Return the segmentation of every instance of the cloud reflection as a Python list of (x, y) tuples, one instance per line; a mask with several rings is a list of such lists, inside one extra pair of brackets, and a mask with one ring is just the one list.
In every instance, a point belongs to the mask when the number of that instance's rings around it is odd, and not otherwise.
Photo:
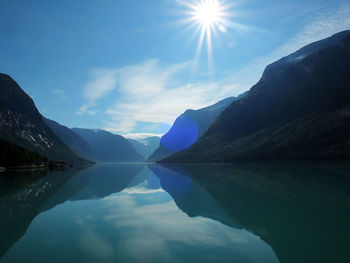
[[(263, 241), (257, 236), (245, 230), (232, 228), (214, 220), (200, 216), (190, 217), (180, 209), (169, 194), (159, 187), (154, 174), (150, 174), (135, 184), (117, 193), (95, 200), (82, 200), (71, 202), (66, 202), (48, 211), (41, 214), (35, 219), (25, 235), (4, 257), (4, 262), (23, 262), (29, 247), (33, 262), (44, 262), (48, 255), (55, 255), (49, 262), (71, 262), (74, 258), (81, 262), (211, 262), (220, 260), (220, 262), (231, 262), (235, 260), (239, 262), (279, 262), (270, 246)], [(174, 192), (181, 183), (172, 180), (175, 184)], [(54, 226), (54, 230), (48, 231), (47, 226)], [(180, 192), (180, 197), (189, 191)]]

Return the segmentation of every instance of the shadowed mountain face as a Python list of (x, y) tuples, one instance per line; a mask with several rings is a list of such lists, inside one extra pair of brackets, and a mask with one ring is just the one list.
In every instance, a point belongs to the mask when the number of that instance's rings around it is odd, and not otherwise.
[(19, 86), (10, 76), (4, 74), (0, 74), (0, 139), (38, 153), (43, 156), (45, 156), (54, 161), (64, 161), (70, 163), (88, 163), (85, 160), (80, 158), (63, 143), (46, 124), (35, 106), (33, 101)]
[(45, 122), (52, 130), (67, 146), (79, 156), (91, 161), (95, 161), (96, 159), (95, 155), (87, 141), (84, 139), (78, 134), (73, 131), (67, 127), (60, 124), (52, 120), (51, 120), (44, 117), (43, 118)]
[(215, 104), (205, 108), (197, 110), (188, 110), (178, 117), (171, 128), (168, 133), (162, 136), (159, 148), (149, 157), (148, 161), (157, 161), (170, 155), (176, 152), (187, 149), (193, 145), (198, 139), (201, 136), (206, 132), (208, 128), (224, 109), (230, 105), (231, 103), (244, 95), (237, 97), (231, 97), (223, 100)]
[(93, 130), (87, 129), (73, 128), (72, 130), (78, 134), (86, 140), (89, 144), (95, 155), (98, 162), (112, 163), (115, 162), (140, 162), (145, 159), (138, 153), (136, 151), (130, 143), (130, 142), (120, 135), (116, 135), (103, 130)]
[(13, 167), (20, 166), (35, 165), (39, 165), (43, 162), (47, 161), (47, 157), (43, 157), (36, 153), (28, 150), (22, 147), (9, 143), (6, 141), (0, 139), (0, 167)]
[[(349, 132), (350, 78), (350, 31), (344, 31), (329, 38), (312, 44), (268, 66), (261, 79), (248, 93), (245, 97), (232, 103), (218, 118), (199, 141), (188, 150), (174, 155), (164, 161), (177, 162), (231, 161), (239, 159), (324, 159), (349, 158), (350, 148), (348, 142), (350, 138)], [(344, 129), (344, 134), (337, 129)]]
[(153, 152), (159, 147), (160, 143), (160, 137), (154, 137), (156, 136), (152, 137), (148, 137), (140, 141), (139, 141), (132, 139), (128, 139), (128, 140), (139, 154), (141, 154), (144, 158), (144, 160), (148, 159)]
[(350, 230), (349, 222), (350, 218), (350, 203), (349, 164), (333, 164), (323, 165), (303, 163), (294, 164), (258, 163), (237, 163), (233, 165), (219, 165), (149, 166), (160, 179), (162, 187), (172, 196), (180, 209), (190, 216), (202, 216), (211, 218), (232, 227), (245, 229), (257, 235), (271, 246), (280, 261), (285, 263), (304, 262), (346, 262), (350, 260), (349, 244)]

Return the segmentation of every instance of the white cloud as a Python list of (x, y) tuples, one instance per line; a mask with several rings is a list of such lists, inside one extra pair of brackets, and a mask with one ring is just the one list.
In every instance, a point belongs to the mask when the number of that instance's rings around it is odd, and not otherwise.
[(164, 190), (160, 188), (158, 189), (151, 189), (144, 187), (133, 187), (129, 188), (125, 188), (127, 189), (123, 190), (123, 193), (132, 194), (151, 194), (155, 193), (164, 192)]
[(56, 95), (57, 96), (63, 100), (67, 100), (68, 98), (64, 90), (60, 89), (54, 89), (53, 91), (52, 89), (52, 94)]
[(82, 114), (86, 113), (92, 116), (97, 114), (99, 111), (95, 109), (96, 110), (91, 110), (90, 107), (92, 105), (86, 104), (85, 104), (81, 106), (76, 113), (78, 114)]
[(116, 83), (116, 79), (115, 76), (116, 72), (115, 70), (101, 69), (96, 69), (91, 72), (92, 79), (84, 88), (84, 96), (90, 104), (92, 104), (99, 99), (108, 94), (111, 90), (115, 88)]
[[(171, 125), (176, 118), (188, 108), (197, 109), (207, 106), (227, 97), (239, 95), (248, 89), (258, 81), (266, 65), (312, 42), (322, 39), (340, 31), (350, 29), (350, 4), (345, 4), (335, 9), (314, 16), (299, 34), (287, 40), (285, 45), (280, 46), (272, 53), (255, 59), (235, 72), (226, 72), (220, 81), (197, 82), (189, 84), (185, 80), (193, 68), (193, 62), (165, 65), (155, 59), (116, 69), (99, 69), (92, 71), (91, 81), (84, 87), (84, 96), (87, 102), (78, 110), (79, 114), (87, 113), (91, 115), (96, 114), (95, 108), (97, 101), (105, 96), (114, 89), (118, 89), (119, 96), (113, 105), (108, 105), (105, 113), (110, 117), (106, 122), (105, 129), (119, 133), (129, 133), (133, 131), (137, 122), (163, 123)], [(186, 78), (180, 77), (182, 73)]]
[(131, 132), (138, 121), (157, 123), (165, 123), (171, 125), (175, 118), (187, 109), (192, 108), (196, 109), (204, 107), (214, 103), (235, 93), (236, 86), (220, 82), (194, 83), (190, 84), (179, 81), (178, 75), (191, 70), (193, 64), (189, 62), (171, 65), (163, 65), (157, 60), (150, 60), (139, 64), (122, 68), (117, 71), (116, 78), (118, 78), (118, 89), (121, 95), (114, 105), (105, 112), (110, 116), (111, 120), (107, 124), (106, 129), (118, 132)]
[(116, 81), (117, 81), (116, 77), (117, 71), (108, 69), (96, 69), (91, 71), (90, 75), (90, 80), (83, 89), (83, 95), (87, 102), (87, 103), (81, 106), (77, 112), (77, 114), (82, 114), (87, 113), (91, 115), (94, 115), (99, 111), (90, 109), (95, 106), (97, 101), (105, 96), (112, 90), (116, 87)]
[(132, 132), (137, 122), (165, 123), (171, 125), (177, 116), (189, 108), (198, 109), (214, 103), (235, 93), (237, 86), (221, 82), (193, 83), (192, 84), (181, 82), (177, 76), (191, 70), (193, 66), (193, 62), (187, 62), (170, 65), (164, 65), (155, 59), (145, 61), (139, 64), (124, 67), (117, 69), (100, 69), (92, 71), (92, 79), (84, 88), (84, 96), (87, 102), (78, 109), (77, 113), (82, 114), (86, 113), (92, 115), (96, 114), (95, 108), (98, 100), (104, 97), (112, 90), (117, 88), (119, 95), (115, 104), (108, 107), (105, 113), (111, 118), (106, 123), (105, 129), (112, 132), (125, 133)]
[(350, 4), (343, 4), (336, 8), (337, 9), (329, 10), (324, 13), (319, 13), (312, 17), (309, 22), (299, 34), (292, 38), (284, 45), (277, 49), (274, 53), (276, 55), (282, 56), (293, 52), (308, 44), (328, 37), (338, 32), (350, 29)]
[(272, 53), (265, 56), (258, 57), (245, 66), (239, 71), (233, 74), (231, 72), (231, 79), (232, 83), (236, 83), (240, 88), (240, 90), (247, 90), (258, 81), (267, 65), (283, 57), (288, 55), (309, 44), (316, 41), (329, 37), (334, 34), (342, 31), (350, 29), (350, 4), (343, 4), (334, 9), (319, 13), (310, 18), (308, 22), (302, 30), (296, 35), (287, 40), (285, 44), (277, 48)]
[(130, 139), (138, 140), (142, 140), (147, 138), (150, 137), (160, 137), (164, 134), (150, 133), (126, 133), (128, 134), (123, 134), (123, 137)]

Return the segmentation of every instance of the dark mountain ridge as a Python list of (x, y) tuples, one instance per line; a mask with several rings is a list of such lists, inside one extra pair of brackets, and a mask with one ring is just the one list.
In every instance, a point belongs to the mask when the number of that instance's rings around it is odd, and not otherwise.
[(225, 108), (229, 106), (232, 102), (246, 95), (244, 94), (237, 97), (230, 97), (220, 101), (213, 105), (197, 110), (190, 109), (186, 111), (177, 118), (171, 128), (161, 139), (160, 145), (156, 151), (148, 158), (148, 161), (157, 161), (170, 155), (176, 152), (187, 149), (193, 145), (197, 140), (201, 136), (206, 132), (209, 127)]
[(87, 161), (79, 157), (64, 144), (45, 123), (41, 115), (37, 109), (33, 101), (19, 86), (9, 75), (4, 74), (0, 74), (0, 139), (4, 140), (12, 144), (19, 146), (54, 161), (62, 161), (77, 164), (87, 164)]
[(51, 120), (44, 117), (43, 118), (45, 122), (64, 143), (73, 151), (79, 156), (91, 161), (95, 161), (96, 157), (90, 146), (86, 140), (84, 138), (67, 127), (60, 124), (52, 120)]
[[(348, 127), (348, 117), (343, 114), (338, 120), (342, 122), (337, 124), (328, 117), (328, 123), (315, 126), (306, 121), (312, 119), (319, 124), (323, 114), (333, 115), (332, 111), (347, 112), (340, 109), (350, 104), (350, 31), (345, 31), (337, 34), (327, 39), (311, 44), (292, 54), (268, 66), (259, 82), (253, 86), (246, 96), (234, 102), (227, 108), (222, 113), (198, 142), (190, 149), (174, 155), (165, 160), (171, 162), (184, 162), (223, 161), (227, 162), (239, 159), (288, 159), (349, 158), (350, 154), (349, 144), (345, 144), (334, 156), (330, 151), (328, 155), (321, 154), (342, 141), (350, 141), (349, 132), (339, 137), (339, 133), (329, 133), (328, 125), (332, 126), (334, 130), (338, 125)], [(294, 145), (302, 145), (304, 138), (308, 138), (310, 134), (314, 134), (318, 130), (320, 136), (316, 139), (322, 142), (323, 138), (322, 133), (327, 134), (328, 143), (323, 145), (322, 149), (318, 148), (316, 152), (311, 149), (319, 142), (309, 143), (310, 148), (303, 155), (297, 154), (290, 156), (285, 155), (280, 157), (279, 153), (291, 150)], [(285, 142), (289, 141), (293, 132), (286, 134), (279, 133), (279, 137), (273, 137), (277, 130), (282, 126), (299, 119), (299, 123), (294, 123), (293, 130), (297, 133), (302, 130), (295, 142), (286, 146)], [(246, 137), (260, 131), (261, 134), (253, 140)], [(268, 142), (258, 149), (259, 153), (255, 151), (258, 147), (257, 142)], [(262, 129), (270, 128), (269, 133), (263, 133)], [(263, 153), (269, 152), (268, 157)], [(307, 122), (309, 127), (304, 128)], [(309, 115), (313, 117), (306, 118)], [(247, 150), (249, 147), (252, 151)]]

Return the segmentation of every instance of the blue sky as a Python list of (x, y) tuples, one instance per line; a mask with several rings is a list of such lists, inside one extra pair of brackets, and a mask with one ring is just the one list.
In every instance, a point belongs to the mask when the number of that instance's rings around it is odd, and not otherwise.
[(212, 61), (208, 62), (207, 44), (204, 40), (201, 52), (196, 56), (200, 35), (193, 25), (186, 2), (199, 2), (187, 0), (74, 0), (49, 1), (30, 0), (0, 0), (0, 72), (10, 74), (33, 99), (42, 114), (69, 127), (102, 128), (121, 134), (160, 134), (165, 133), (177, 116), (189, 108), (197, 109), (214, 103), (224, 98), (237, 95), (248, 89), (257, 82), (265, 66), (277, 59), (288, 54), (309, 43), (346, 29), (350, 29), (350, 1), (338, 0), (265, 0), (255, 0), (219, 1), (229, 14), (223, 24), (225, 30), (216, 30), (217, 34), (212, 37)]

